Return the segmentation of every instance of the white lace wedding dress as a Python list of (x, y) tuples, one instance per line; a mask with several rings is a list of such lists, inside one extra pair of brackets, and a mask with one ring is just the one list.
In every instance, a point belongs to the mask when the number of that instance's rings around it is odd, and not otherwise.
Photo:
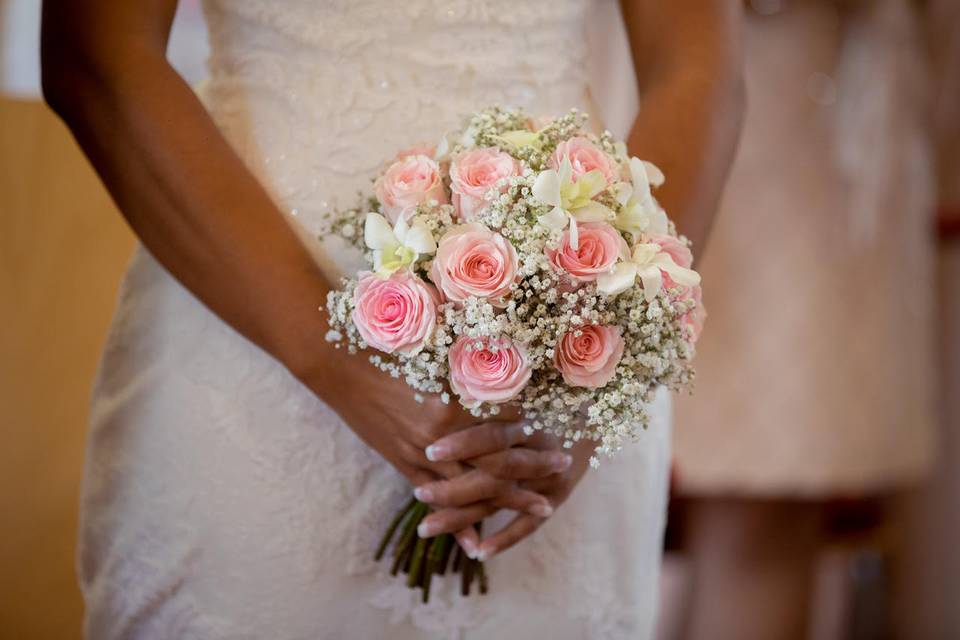
[[(215, 639), (610, 638), (647, 638), (652, 634), (667, 483), (670, 399), (662, 392), (653, 406), (654, 420), (639, 444), (585, 477), (567, 503), (530, 539), (489, 563), (491, 593), (462, 599), (452, 581), (435, 588), (428, 606), (370, 557), (387, 519), (408, 496), (411, 488), (323, 404), (270, 357), (217, 319), (143, 250), (138, 250), (124, 282), (94, 397), (82, 501), (79, 570), (87, 608), (86, 633), (90, 639)], [(206, 8), (211, 35), (211, 80), (200, 92), (212, 115), (243, 158), (274, 195), (331, 275), (353, 267), (355, 256), (331, 242), (316, 242), (325, 208), (351, 202), (385, 158), (411, 143), (434, 140), (469, 112), (492, 103), (524, 106), (539, 114), (558, 114), (573, 106), (589, 108), (583, 32), (588, 4), (569, 0), (427, 1), (208, 0)]]

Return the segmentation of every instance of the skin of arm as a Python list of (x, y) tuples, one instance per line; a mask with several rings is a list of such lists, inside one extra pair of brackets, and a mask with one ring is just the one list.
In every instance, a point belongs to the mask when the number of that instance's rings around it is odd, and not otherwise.
[(742, 68), (742, 0), (620, 0), (628, 34), (642, 106), (627, 140), (630, 153), (659, 166), (668, 178), (655, 194), (682, 234), (692, 240), (695, 256), (701, 255), (737, 148), (746, 102)]
[(271, 199), (222, 136), (195, 94), (164, 58), (167, 39), (176, 5), (176, 0), (73, 2), (69, 0), (46, 0), (43, 7), (42, 50), (44, 97), (70, 128), (136, 235), (165, 268), (209, 307), (245, 336), (272, 354), (300, 378), (324, 378), (329, 369), (316, 364), (342, 357), (323, 339), (327, 327), (318, 311), (330, 287)]

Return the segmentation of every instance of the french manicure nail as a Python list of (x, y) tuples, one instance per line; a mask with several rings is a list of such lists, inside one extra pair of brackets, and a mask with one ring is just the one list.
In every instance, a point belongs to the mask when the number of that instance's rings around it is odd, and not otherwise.
[(418, 525), (417, 530), (418, 536), (421, 538), (430, 538), (433, 534), (433, 527), (428, 522), (422, 522)]
[(450, 451), (448, 447), (441, 445), (431, 445), (426, 448), (425, 454), (428, 460), (435, 461), (443, 460), (450, 455)]
[(488, 560), (493, 554), (492, 550), (486, 549), (481, 549), (475, 555), (474, 559), (484, 562)]
[(569, 454), (562, 454), (562, 453), (554, 456), (553, 464), (552, 465), (556, 472), (560, 472), (564, 471), (571, 466), (573, 459)]
[(551, 505), (544, 503), (538, 503), (531, 506), (530, 511), (533, 515), (543, 518), (546, 518), (553, 514), (553, 509)]
[(414, 497), (419, 501), (428, 503), (432, 501), (434, 497), (432, 490), (426, 487), (418, 487), (414, 489)]
[(468, 558), (472, 559), (476, 559), (477, 555), (477, 550), (475, 545), (472, 541), (466, 540), (462, 545), (464, 552)]

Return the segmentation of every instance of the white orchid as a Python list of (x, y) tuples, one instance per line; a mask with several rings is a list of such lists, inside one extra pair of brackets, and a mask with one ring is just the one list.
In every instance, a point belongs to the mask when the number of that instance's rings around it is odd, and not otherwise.
[(401, 214), (393, 228), (382, 214), (370, 212), (365, 216), (364, 239), (366, 244), (373, 252), (375, 269), (380, 276), (387, 276), (400, 269), (411, 267), (421, 255), (435, 253), (437, 246), (430, 230), (422, 220), (415, 219), (409, 224)]
[(549, 169), (543, 171), (537, 176), (533, 188), (533, 194), (535, 198), (553, 207), (549, 212), (540, 216), (539, 222), (550, 229), (561, 230), (569, 223), (570, 231), (570, 246), (574, 249), (579, 248), (577, 222), (603, 221), (613, 216), (610, 208), (592, 199), (607, 188), (607, 180), (600, 171), (594, 170), (580, 176), (578, 180), (573, 181), (573, 169), (568, 157), (564, 156), (560, 164), (559, 170)]
[(634, 285), (635, 281), (639, 277), (643, 285), (645, 299), (649, 302), (653, 301), (662, 286), (662, 273), (666, 273), (678, 285), (688, 287), (700, 284), (700, 276), (696, 271), (677, 265), (671, 256), (657, 243), (641, 243), (634, 246), (631, 253), (623, 256), (611, 273), (600, 275), (597, 279), (597, 286), (600, 291), (608, 295), (616, 295), (625, 291)]
[(631, 234), (636, 241), (641, 234), (652, 235), (667, 233), (667, 215), (652, 196), (651, 185), (658, 188), (664, 181), (664, 175), (654, 164), (632, 157), (629, 163), (632, 184), (624, 182), (618, 183), (614, 188), (617, 200), (622, 205), (614, 223), (617, 228)]

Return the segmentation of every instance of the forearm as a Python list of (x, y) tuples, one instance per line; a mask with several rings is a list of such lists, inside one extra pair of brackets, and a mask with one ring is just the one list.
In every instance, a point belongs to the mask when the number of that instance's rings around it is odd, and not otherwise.
[(631, 154), (656, 163), (664, 172), (668, 180), (657, 192), (657, 197), (683, 234), (693, 241), (695, 251), (699, 256), (706, 241), (737, 146), (745, 104), (744, 88), (741, 67), (741, 3), (736, 0), (673, 0), (666, 2), (651, 0), (632, 2), (622, 2), (630, 39), (641, 97), (641, 108), (628, 139)]
[(129, 58), (122, 66), (103, 68), (80, 61), (75, 65), (45, 56), (45, 64), (57, 65), (58, 80), (44, 82), (48, 100), (67, 123), (138, 237), (162, 265), (221, 318), (301, 376), (313, 361), (320, 363), (333, 352), (324, 340), (324, 315), (316, 310), (324, 303), (328, 284), (274, 203), (227, 143), (195, 95), (164, 59), (153, 50), (126, 46), (121, 54)]

